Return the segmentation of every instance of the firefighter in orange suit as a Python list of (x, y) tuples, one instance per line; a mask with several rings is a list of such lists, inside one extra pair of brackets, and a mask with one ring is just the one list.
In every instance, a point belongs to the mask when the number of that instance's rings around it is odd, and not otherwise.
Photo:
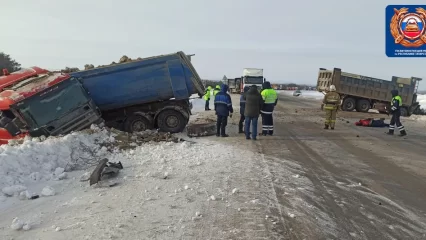
[(340, 95), (336, 92), (336, 88), (333, 84), (329, 87), (329, 91), (325, 94), (321, 108), (323, 110), (325, 109), (326, 116), (325, 121), (325, 125), (324, 129), (329, 129), (329, 127), (333, 130), (335, 127), (336, 118), (337, 114), (338, 107), (340, 103)]

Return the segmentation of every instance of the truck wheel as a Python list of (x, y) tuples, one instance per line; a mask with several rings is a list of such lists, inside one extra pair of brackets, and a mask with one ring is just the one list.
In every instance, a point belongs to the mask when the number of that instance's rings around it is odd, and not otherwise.
[(153, 123), (146, 118), (146, 117), (138, 115), (130, 115), (126, 120), (124, 123), (124, 128), (126, 132), (130, 132), (131, 133), (136, 132), (140, 132), (154, 128), (153, 127)]
[(403, 107), (400, 109), (401, 115), (402, 116), (407, 117), (408, 116), (408, 112), (407, 108)]
[(351, 98), (345, 98), (342, 105), (342, 110), (345, 111), (353, 111), (355, 109), (355, 105), (356, 103), (355, 99)]
[(183, 131), (187, 123), (187, 119), (183, 116), (183, 114), (178, 111), (170, 109), (167, 109), (162, 111), (158, 114), (157, 121), (158, 128), (162, 131), (165, 132), (175, 133)]
[(368, 100), (364, 99), (359, 99), (361, 100), (358, 100), (356, 104), (357, 104), (356, 109), (359, 112), (368, 112), (368, 111), (370, 108), (370, 102)]

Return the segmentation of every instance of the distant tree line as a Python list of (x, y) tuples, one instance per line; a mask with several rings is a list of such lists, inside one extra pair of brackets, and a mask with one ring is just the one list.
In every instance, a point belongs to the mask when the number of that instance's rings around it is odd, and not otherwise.
[(11, 56), (3, 52), (0, 52), (0, 73), (3, 69), (7, 69), (8, 73), (17, 71), (21, 69), (21, 64), (20, 64), (16, 61), (10, 57)]

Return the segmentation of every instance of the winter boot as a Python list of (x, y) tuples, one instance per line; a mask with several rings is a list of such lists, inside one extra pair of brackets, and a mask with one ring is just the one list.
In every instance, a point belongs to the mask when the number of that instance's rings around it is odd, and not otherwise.
[(324, 128), (325, 129), (329, 129), (329, 125), (326, 124)]
[(239, 127), (238, 133), (241, 133), (239, 134), (244, 133), (243, 128), (242, 124), (241, 126), (240, 124)]
[(387, 135), (394, 135), (394, 130), (392, 129), (390, 129), (389, 132), (386, 132)]
[(400, 136), (403, 137), (401, 136), (406, 136), (407, 134), (405, 130), (404, 130), (400, 131), (399, 137)]
[(229, 137), (229, 135), (228, 134), (225, 134), (221, 135), (221, 137)]

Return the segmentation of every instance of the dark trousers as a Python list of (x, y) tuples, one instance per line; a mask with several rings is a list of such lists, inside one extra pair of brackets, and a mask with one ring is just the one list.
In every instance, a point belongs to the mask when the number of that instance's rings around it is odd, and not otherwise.
[(273, 135), (274, 130), (273, 123), (273, 117), (271, 112), (271, 114), (267, 114), (263, 113), (261, 114), (262, 118), (262, 134), (265, 135), (270, 134), (268, 135)]
[(217, 115), (217, 135), (222, 135), (222, 136), (226, 134), (225, 129), (227, 125), (228, 116), (223, 116)]
[(389, 132), (393, 133), (395, 129), (395, 124), (397, 128), (398, 127), (399, 132), (405, 131), (405, 129), (401, 122), (400, 121), (400, 112), (394, 112), (390, 121), (389, 128)]
[(240, 115), (239, 126), (239, 132), (243, 132), (243, 124), (245, 120), (245, 116), (242, 114)]
[(205, 103), (205, 110), (209, 110), (210, 109), (209, 106), (209, 100), (206, 100)]
[(252, 139), (256, 139), (257, 133), (258, 117), (246, 117), (245, 120), (245, 132), (246, 138), (250, 138), (250, 124), (252, 127)]

